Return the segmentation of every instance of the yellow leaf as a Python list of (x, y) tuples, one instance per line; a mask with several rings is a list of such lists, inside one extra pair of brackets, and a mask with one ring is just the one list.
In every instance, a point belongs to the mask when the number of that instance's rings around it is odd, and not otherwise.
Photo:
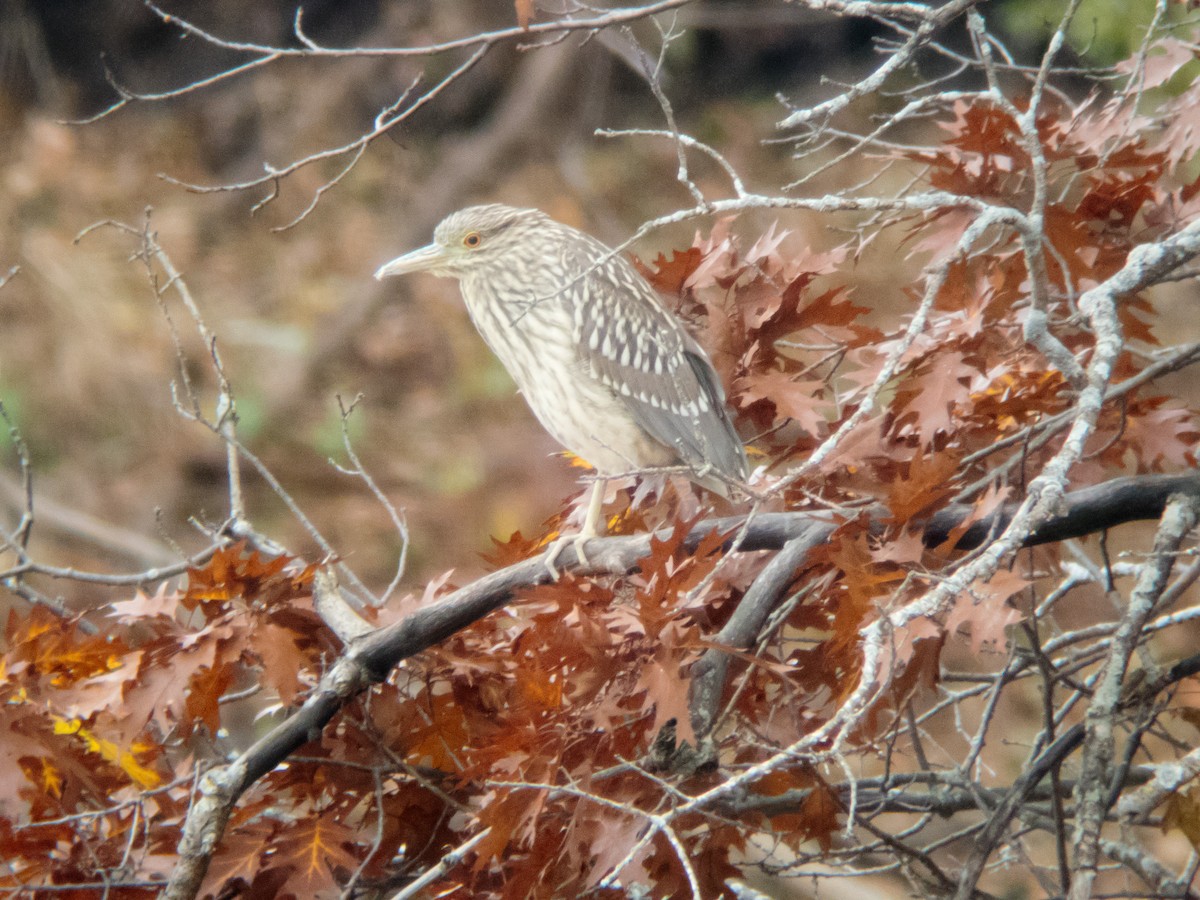
[(97, 754), (107, 761), (119, 767), (135, 782), (144, 789), (156, 787), (161, 783), (161, 779), (156, 772), (141, 765), (131, 751), (123, 750), (112, 742), (96, 736), (83, 726), (81, 720), (54, 716), (54, 733), (59, 734), (75, 735), (84, 741), (89, 751)]
[(63, 781), (59, 770), (49, 758), (44, 757), (40, 760), (41, 764), (40, 778), (43, 790), (46, 794), (55, 798), (61, 798)]
[(570, 451), (562, 451), (562, 456), (567, 459), (568, 463), (573, 467), (588, 469), (594, 468), (588, 461)]

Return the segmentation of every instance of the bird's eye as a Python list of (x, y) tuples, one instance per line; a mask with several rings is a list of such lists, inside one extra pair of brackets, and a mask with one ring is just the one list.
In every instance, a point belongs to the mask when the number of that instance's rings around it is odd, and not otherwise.
[(472, 249), (479, 247), (482, 241), (482, 238), (478, 232), (469, 232), (463, 237), (462, 242), (465, 247)]

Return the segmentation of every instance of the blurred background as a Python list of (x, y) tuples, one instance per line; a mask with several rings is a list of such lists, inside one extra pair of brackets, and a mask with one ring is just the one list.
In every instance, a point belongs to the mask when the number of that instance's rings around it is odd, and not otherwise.
[[(385, 585), (395, 570), (401, 537), (363, 483), (335, 471), (328, 458), (345, 461), (336, 397), (363, 397), (349, 425), (355, 448), (388, 497), (406, 513), (412, 537), (405, 582), (412, 587), (453, 566), (461, 579), (481, 570), (490, 535), (531, 534), (578, 488), (579, 471), (562, 460), (472, 328), (452, 282), (419, 277), (376, 284), (370, 276), (380, 263), (426, 241), (441, 216), (468, 203), (494, 201), (535, 206), (616, 244), (646, 220), (688, 205), (671, 143), (654, 138), (598, 137), (595, 129), (662, 128), (664, 114), (647, 83), (644, 59), (656, 60), (663, 37), (649, 21), (525, 52), (505, 43), (400, 126), (378, 140), (302, 222), (280, 232), (347, 163), (345, 157), (307, 166), (282, 180), (276, 200), (252, 213), (269, 188), (197, 193), (175, 184), (230, 185), (354, 139), (419, 76), (427, 88), (467, 58), (464, 50), (414, 57), (285, 59), (180, 96), (134, 102), (83, 125), (120, 99), (119, 87), (143, 95), (169, 93), (253, 57), (183, 33), (136, 0), (3, 0), (0, 13), (0, 273), (21, 267), (0, 291), (0, 396), (29, 448), (38, 500), (34, 558), (104, 571), (136, 571), (207, 543), (190, 521), (218, 524), (228, 512), (223, 446), (209, 431), (177, 414), (170, 387), (180, 378), (172, 334), (129, 235), (103, 228), (75, 241), (85, 227), (108, 218), (140, 228), (148, 211), (159, 242), (183, 275), (219, 344), (241, 413), (240, 435), (369, 585)], [(677, 34), (664, 55), (662, 83), (682, 129), (720, 149), (753, 189), (776, 190), (799, 175), (787, 144), (772, 142), (787, 107), (817, 101), (876, 64), (872, 23), (823, 16), (787, 3), (703, 0), (659, 21)], [(303, 33), (322, 47), (418, 46), (516, 24), (510, 0), (315, 0), (303, 5)], [(167, 3), (163, 9), (227, 41), (296, 47), (294, 2), (196, 1)], [(1105, 62), (1125, 55), (1128, 23), (1147, 20), (1153, 3), (1095, 3), (1084, 16), (1080, 44)], [(1014, 2), (988, 6), (988, 17), (1017, 54), (1035, 54), (1062, 4)], [(255, 526), (298, 553), (317, 556), (313, 542), (261, 479), (247, 469), (248, 511)], [(884, 251), (856, 261), (855, 292), (883, 310), (904, 302), (905, 262)], [(172, 295), (167, 306), (182, 337), (187, 372), (212, 410), (213, 367)], [(839, 242), (828, 218), (791, 214), (780, 219), (798, 253)], [(7, 433), (0, 499), (10, 524), (19, 513), (22, 487)], [(691, 244), (696, 225), (658, 231), (635, 248), (644, 259)], [(853, 160), (805, 189), (818, 194), (864, 179), (873, 162)], [(696, 181), (715, 197), (728, 187), (719, 170), (696, 159)], [(750, 240), (776, 217), (746, 217), (737, 226)], [(78, 585), (57, 585), (72, 601), (90, 601)]]

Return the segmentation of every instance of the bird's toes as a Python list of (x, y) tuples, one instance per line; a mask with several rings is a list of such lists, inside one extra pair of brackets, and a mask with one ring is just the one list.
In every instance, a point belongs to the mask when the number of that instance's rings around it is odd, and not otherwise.
[(564, 548), (575, 539), (574, 536), (560, 536), (549, 544), (543, 561), (552, 581), (556, 582), (560, 580), (561, 574), (557, 561)]
[(575, 536), (572, 542), (577, 558), (578, 564), (584, 566), (589, 566), (590, 562), (585, 553), (585, 546), (590, 537), (586, 532)]
[(586, 566), (591, 564), (585, 552), (585, 545), (591, 536), (587, 532), (574, 535), (561, 535), (553, 540), (548, 546), (543, 561), (553, 581), (557, 582), (561, 576), (561, 570), (558, 564), (558, 560), (565, 548), (569, 545), (574, 549), (576, 557), (576, 564)]

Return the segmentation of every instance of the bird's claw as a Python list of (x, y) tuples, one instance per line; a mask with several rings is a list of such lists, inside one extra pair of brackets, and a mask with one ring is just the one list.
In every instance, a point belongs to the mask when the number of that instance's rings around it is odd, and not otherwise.
[(561, 535), (550, 543), (544, 558), (544, 563), (553, 581), (557, 582), (561, 576), (560, 570), (556, 565), (558, 558), (566, 546), (571, 545), (575, 551), (577, 564), (585, 566), (590, 565), (584, 549), (585, 545), (591, 536), (585, 533), (573, 535)]

